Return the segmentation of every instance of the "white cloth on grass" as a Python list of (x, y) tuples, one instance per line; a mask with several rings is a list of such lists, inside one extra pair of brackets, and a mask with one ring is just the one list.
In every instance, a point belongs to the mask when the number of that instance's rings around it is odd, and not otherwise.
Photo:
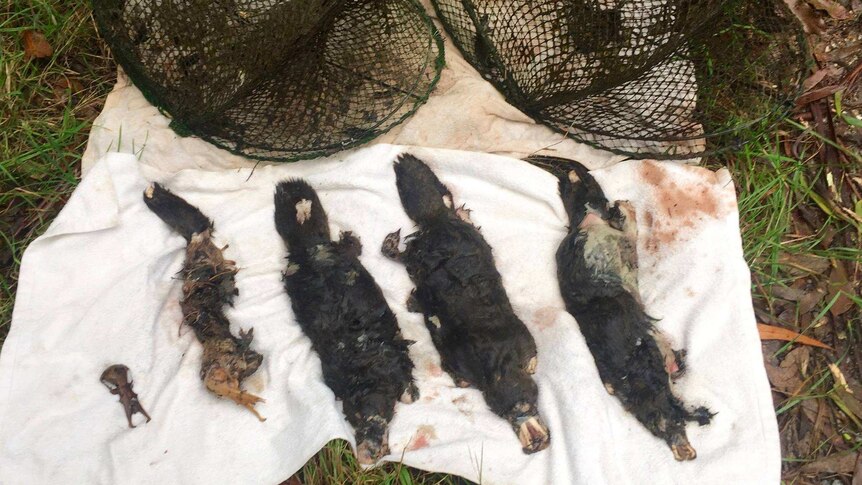
[[(410, 405), (398, 404), (390, 433), (391, 460), (428, 470), (453, 473), (488, 484), (571, 483), (777, 483), (781, 472), (778, 432), (751, 305), (749, 272), (743, 260), (734, 190), (728, 174), (668, 163), (624, 162), (594, 173), (610, 198), (631, 200), (638, 213), (641, 294), (647, 310), (677, 346), (688, 349), (688, 370), (677, 389), (688, 405), (705, 405), (718, 414), (708, 427), (688, 426), (688, 435), (699, 456), (692, 462), (677, 463), (665, 443), (652, 436), (605, 391), (574, 319), (564, 311), (556, 279), (554, 253), (565, 232), (566, 220), (553, 176), (524, 162), (496, 155), (379, 145), (326, 159), (274, 166), (220, 171), (190, 170), (168, 173), (137, 162), (132, 155), (111, 153), (94, 165), (50, 228), (25, 251), (11, 330), (0, 357), (0, 483), (165, 483), (238, 484), (276, 483), (289, 477), (330, 439), (353, 437), (333, 395), (322, 381), (319, 360), (295, 321), (280, 280), (286, 251), (274, 228), (272, 195), (275, 183), (288, 177), (304, 176), (318, 191), (334, 232), (352, 230), (363, 240), (362, 262), (379, 283), (407, 338), (417, 342), (409, 349), (422, 398)], [(548, 450), (525, 456), (511, 427), (488, 410), (477, 390), (457, 388), (442, 370), (421, 316), (404, 308), (412, 285), (403, 266), (385, 259), (378, 249), (385, 235), (398, 227), (407, 233), (413, 226), (399, 203), (391, 162), (404, 150), (425, 159), (452, 191), (457, 204), (465, 203), (492, 248), (515, 311), (533, 334), (538, 348), (539, 409), (553, 435)], [(236, 305), (227, 311), (235, 330), (254, 327), (254, 349), (265, 357), (259, 371), (245, 382), (249, 390), (266, 398), (257, 408), (268, 420), (260, 424), (249, 411), (206, 392), (199, 378), (201, 347), (189, 328), (180, 329), (178, 273), (186, 243), (143, 205), (141, 193), (150, 180), (159, 180), (215, 220), (216, 237), (239, 267)], [(127, 364), (142, 403), (154, 420), (129, 430), (118, 400), (98, 381), (103, 368), (114, 363)], [(160, 156), (171, 157), (170, 147), (159, 143)]]

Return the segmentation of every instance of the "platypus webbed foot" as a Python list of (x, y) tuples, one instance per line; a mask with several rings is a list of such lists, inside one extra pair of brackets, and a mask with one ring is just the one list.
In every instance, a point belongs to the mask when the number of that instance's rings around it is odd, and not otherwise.
[(401, 257), (401, 253), (398, 248), (401, 240), (400, 233), (400, 228), (398, 230), (387, 235), (382, 244), (381, 249), (382, 254), (390, 259), (398, 261)]
[(514, 425), (524, 453), (529, 454), (540, 451), (548, 447), (550, 442), (550, 434), (548, 429), (539, 416), (529, 416), (515, 419)]
[(471, 209), (467, 209), (465, 204), (462, 204), (461, 206), (455, 209), (455, 213), (458, 218), (467, 223), (473, 224), (470, 215), (472, 211)]
[(250, 411), (262, 422), (267, 420), (259, 414), (254, 405), (259, 402), (265, 402), (264, 399), (240, 389), (238, 379), (229, 375), (227, 370), (217, 367), (209, 371), (203, 380), (207, 388), (218, 396), (227, 398), (244, 407)]
[(671, 438), (670, 446), (674, 456), (677, 461), (685, 461), (694, 460), (697, 455), (695, 450), (684, 435), (677, 435)]
[(709, 424), (716, 413), (712, 413), (708, 408), (704, 407), (699, 407), (694, 410), (690, 412), (687, 412), (685, 417), (687, 421), (692, 421), (697, 422), (701, 426)]
[(369, 438), (357, 443), (356, 453), (357, 461), (362, 465), (371, 465), (377, 462), (382, 457), (389, 454), (389, 449), (386, 444), (374, 439)]
[(113, 395), (119, 395), (120, 401), (123, 406), (127, 421), (130, 428), (135, 428), (131, 419), (133, 414), (139, 413), (144, 415), (147, 422), (151, 421), (151, 418), (139, 402), (137, 394), (133, 390), (133, 382), (128, 378), (129, 368), (122, 364), (115, 364), (107, 368), (101, 375), (100, 380), (109, 390)]
[(371, 465), (390, 452), (388, 445), (388, 423), (386, 419), (379, 415), (364, 416), (360, 423), (355, 424), (357, 445), (356, 448), (356, 456), (359, 463), (363, 465)]

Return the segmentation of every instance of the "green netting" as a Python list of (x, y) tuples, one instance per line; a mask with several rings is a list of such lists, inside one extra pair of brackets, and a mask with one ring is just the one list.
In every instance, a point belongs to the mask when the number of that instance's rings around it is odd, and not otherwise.
[(181, 135), (194, 134), (232, 152), (255, 158), (289, 161), (323, 155), (366, 142), (398, 124), (426, 100), (437, 80), (444, 61), (441, 39), (423, 10), (411, 0), (93, 0), (94, 18), (118, 62), (149, 101), (173, 118), (171, 127)]
[(781, 1), (709, 0), (431, 0), (454, 43), (472, 65), (505, 95), (508, 101), (533, 118), (592, 146), (640, 158), (687, 158), (732, 146), (734, 134), (756, 120), (778, 116), (796, 95), (804, 66), (800, 29)]

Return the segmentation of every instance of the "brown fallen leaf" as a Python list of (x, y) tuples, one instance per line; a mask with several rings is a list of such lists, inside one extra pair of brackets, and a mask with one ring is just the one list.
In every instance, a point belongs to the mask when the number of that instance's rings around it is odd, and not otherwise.
[(824, 79), (829, 72), (826, 68), (822, 69), (819, 69), (803, 81), (803, 89), (807, 91), (812, 89)]
[(53, 53), (53, 48), (42, 33), (36, 30), (27, 30), (22, 33), (25, 58), (36, 59), (50, 57)]
[(800, 468), (800, 472), (806, 474), (832, 473), (833, 474), (845, 474), (855, 471), (858, 453), (837, 454), (837, 453), (816, 460), (806, 464)]
[(795, 104), (799, 107), (802, 107), (808, 104), (833, 95), (843, 88), (839, 85), (830, 85), (819, 88), (810, 90), (798, 97)]
[(833, 316), (838, 316), (843, 314), (854, 307), (855, 303), (846, 295), (854, 294), (853, 284), (849, 280), (844, 264), (840, 261), (834, 261), (835, 265), (830, 273), (829, 292), (827, 299), (830, 303), (834, 299), (836, 300), (829, 310)]
[(805, 315), (812, 311), (823, 299), (827, 292), (822, 288), (818, 287), (809, 292), (798, 301), (798, 309), (799, 313)]
[(788, 7), (803, 25), (805, 31), (809, 33), (818, 33), (822, 32), (824, 24), (812, 7), (803, 1), (791, 0), (783, 0)]
[(779, 264), (786, 267), (791, 274), (800, 275), (822, 275), (829, 269), (831, 265), (828, 259), (813, 255), (798, 253), (780, 253), (778, 260)]
[(809, 358), (809, 347), (798, 347), (788, 353), (779, 365), (775, 365), (768, 361), (764, 362), (768, 378), (774, 389), (787, 395), (795, 395), (801, 388), (803, 384), (802, 377), (802, 371), (803, 367), (807, 366)]
[(812, 7), (818, 10), (826, 11), (832, 18), (840, 20), (849, 19), (851, 16), (843, 6), (832, 0), (807, 0)]
[(788, 287), (779, 285), (774, 285), (771, 289), (773, 296), (792, 302), (796, 302), (806, 295), (806, 292), (802, 289), (792, 287)]
[(780, 327), (758, 323), (757, 326), (761, 340), (771, 340), (792, 341), (796, 343), (813, 346), (830, 350), (834, 350), (833, 348), (815, 339), (806, 336), (792, 330)]
[(847, 381), (841, 369), (835, 364), (829, 364), (829, 369), (833, 376), (834, 384), (829, 396), (842, 411), (862, 430), (862, 405), (849, 386)]
[(855, 467), (854, 476), (852, 480), (852, 485), (862, 485), (862, 454), (861, 452), (857, 458), (856, 466)]

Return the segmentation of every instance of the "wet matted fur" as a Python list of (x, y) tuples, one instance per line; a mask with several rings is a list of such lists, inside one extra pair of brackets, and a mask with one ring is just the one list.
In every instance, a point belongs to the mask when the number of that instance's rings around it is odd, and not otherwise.
[(469, 211), (463, 207), (455, 209), (451, 192), (439, 180), (426, 164), (411, 155), (401, 155), (394, 167), (399, 195), (407, 215), (420, 226), (419, 231), (407, 237), (405, 252), (399, 253), (400, 230), (389, 235), (382, 246), (384, 254), (405, 264), (408, 273), (416, 288), (408, 305), (409, 310), (422, 312), (434, 344), (441, 356), (442, 367), (450, 374), (459, 386), (473, 386), (481, 391), (490, 409), (510, 423), (518, 436), (526, 453), (540, 451), (549, 445), (550, 435), (539, 414), (537, 407), (538, 389), (532, 377), (537, 364), (537, 350), (533, 339), (523, 322), (514, 313), (494, 262), (492, 250), (478, 230), (469, 220)]
[(685, 430), (686, 421), (695, 421), (702, 425), (709, 424), (712, 414), (703, 406), (690, 412), (673, 392), (671, 379), (680, 376), (683, 370), (683, 351), (673, 351), (666, 337), (655, 328), (653, 319), (646, 314), (639, 295), (637, 280), (637, 229), (634, 209), (628, 202), (618, 201), (612, 205), (607, 200), (600, 186), (584, 167), (572, 161), (565, 161), (574, 170), (559, 176), (559, 191), (570, 221), (569, 232), (560, 245), (556, 255), (560, 288), (567, 309), (575, 318), (594, 358), (601, 378), (608, 392), (616, 397), (651, 433), (667, 442), (677, 460), (690, 460), (696, 458), (696, 452), (689, 442)]
[(290, 180), (278, 184), (275, 194), (275, 226), (288, 247), (289, 255), (283, 281), (298, 323), (310, 340), (321, 361), (324, 380), (343, 405), (344, 415), (356, 431), (357, 457), (362, 464), (371, 464), (388, 453), (388, 425), (393, 416), (396, 401), (411, 402), (419, 396), (412, 377), (413, 364), (408, 355), (409, 341), (403, 339), (396, 319), (373, 278), (360, 262), (361, 246), (360, 240), (349, 232), (342, 233), (339, 242), (331, 241), (327, 215), (315, 191), (304, 180)]

